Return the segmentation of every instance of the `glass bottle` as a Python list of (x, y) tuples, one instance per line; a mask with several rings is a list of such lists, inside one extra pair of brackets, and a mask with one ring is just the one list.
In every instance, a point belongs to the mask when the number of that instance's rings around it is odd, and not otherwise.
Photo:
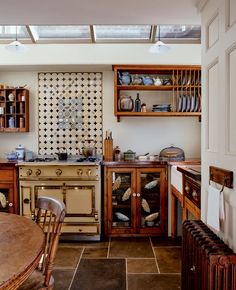
[(135, 100), (135, 112), (141, 112), (141, 101), (139, 97), (139, 93), (137, 93), (137, 98)]

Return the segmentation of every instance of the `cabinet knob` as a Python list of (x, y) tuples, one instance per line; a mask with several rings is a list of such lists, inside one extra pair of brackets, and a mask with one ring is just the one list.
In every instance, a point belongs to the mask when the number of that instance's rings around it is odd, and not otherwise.
[(194, 190), (192, 193), (192, 197), (195, 198), (199, 197), (198, 196), (197, 192)]
[(33, 175), (32, 174), (32, 170), (30, 169), (29, 168), (26, 172), (27, 176)]
[(35, 173), (37, 177), (38, 176), (41, 174), (41, 170), (39, 169), (37, 169)]
[(137, 197), (140, 197), (140, 193), (137, 193)]
[(185, 187), (185, 190), (188, 194), (190, 192), (190, 188), (187, 184)]
[(7, 205), (9, 205), (9, 207), (13, 207), (13, 203), (11, 202)]
[(80, 177), (83, 173), (83, 170), (82, 169), (78, 169), (77, 172), (77, 173)]
[(92, 171), (90, 170), (92, 169), (88, 169), (87, 171), (87, 175), (90, 176), (91, 176)]
[(192, 265), (194, 266), (189, 269), (194, 272), (196, 268), (195, 269), (195, 265)]
[(56, 171), (56, 175), (59, 176), (62, 174), (62, 170), (61, 169), (57, 169)]
[(136, 197), (136, 193), (133, 193), (133, 197)]

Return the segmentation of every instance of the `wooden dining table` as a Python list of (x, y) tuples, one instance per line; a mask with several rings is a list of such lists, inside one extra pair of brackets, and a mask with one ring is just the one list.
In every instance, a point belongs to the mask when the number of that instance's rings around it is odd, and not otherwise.
[(8, 290), (9, 289), (16, 289), (24, 282), (37, 266), (41, 257), (44, 243), (44, 234), (41, 228), (29, 218), (13, 214), (0, 212), (0, 289)]

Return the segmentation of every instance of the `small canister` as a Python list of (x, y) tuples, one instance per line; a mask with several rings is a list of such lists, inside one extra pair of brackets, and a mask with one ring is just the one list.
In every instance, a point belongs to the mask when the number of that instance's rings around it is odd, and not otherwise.
[(120, 146), (116, 146), (114, 149), (114, 160), (117, 161), (121, 161), (121, 151), (119, 147)]
[(24, 128), (25, 126), (24, 118), (22, 117), (20, 117), (19, 122), (19, 126), (20, 128)]
[(5, 118), (4, 117), (0, 117), (0, 128), (4, 128), (5, 126)]
[(23, 160), (24, 158), (24, 151), (25, 153), (24, 146), (23, 145), (19, 145), (16, 149), (17, 158), (20, 160)]
[(24, 103), (20, 103), (19, 106), (19, 110), (21, 114), (24, 113)]
[(14, 109), (15, 107), (14, 106), (10, 106), (10, 114), (13, 114), (14, 113)]
[(15, 121), (13, 117), (10, 117), (8, 121), (8, 127), (11, 128), (15, 128)]

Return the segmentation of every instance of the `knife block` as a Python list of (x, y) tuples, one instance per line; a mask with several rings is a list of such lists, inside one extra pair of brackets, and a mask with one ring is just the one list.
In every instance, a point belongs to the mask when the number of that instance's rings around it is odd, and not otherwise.
[(113, 139), (105, 139), (104, 142), (104, 161), (113, 161)]

